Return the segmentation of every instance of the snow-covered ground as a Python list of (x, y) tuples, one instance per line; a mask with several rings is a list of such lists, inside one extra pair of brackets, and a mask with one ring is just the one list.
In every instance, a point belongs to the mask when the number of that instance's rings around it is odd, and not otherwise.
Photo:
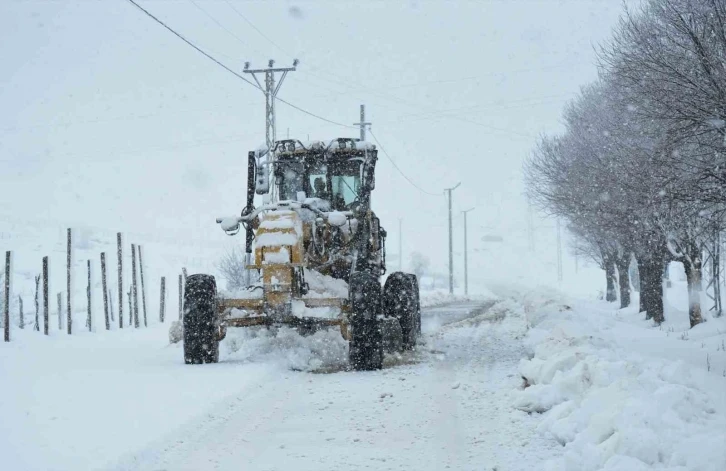
[(43, 336), (33, 331), (13, 329), (13, 342), (0, 345), (0, 418), (0, 453), (8, 469), (294, 469), (325, 470), (344, 469), (581, 470), (726, 470), (726, 347), (726, 319), (713, 319), (689, 331), (683, 286), (677, 281), (669, 292), (667, 323), (655, 328), (632, 309), (617, 310), (613, 304), (557, 294), (554, 290), (492, 286), (491, 295), (470, 300), (424, 295), (423, 344), (415, 353), (388, 357), (383, 371), (362, 373), (346, 371), (347, 346), (336, 331), (322, 332), (303, 338), (292, 330), (231, 329), (222, 346), (220, 364), (184, 366), (180, 346), (167, 344), (167, 324), (152, 323), (148, 329)]
[(424, 311), (425, 344), (414, 354), (387, 358), (386, 368), (380, 372), (360, 373), (345, 371), (346, 346), (335, 332), (321, 333), (304, 339), (286, 328), (276, 332), (233, 330), (222, 346), (222, 363), (197, 367), (184, 366), (179, 345), (167, 345), (165, 325), (157, 324), (148, 329), (90, 333), (45, 338), (32, 331), (18, 332), (14, 341), (0, 347), (0, 382), (11, 386), (0, 404), (0, 451), (11, 469), (210, 469), (287, 469), (293, 462), (297, 469), (417, 469), (481, 469), (481, 465), (506, 469), (528, 469), (531, 461), (556, 456), (561, 447), (553, 440), (534, 434), (540, 419), (512, 407), (513, 392), (522, 384), (515, 367), (525, 352), (521, 340), (527, 329), (522, 313), (492, 309), (493, 300), (478, 300)]

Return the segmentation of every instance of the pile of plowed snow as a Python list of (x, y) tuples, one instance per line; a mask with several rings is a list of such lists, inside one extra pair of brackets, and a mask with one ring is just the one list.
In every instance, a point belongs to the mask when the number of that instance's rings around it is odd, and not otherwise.
[(245, 361), (255, 362), (266, 361), (276, 363), (285, 368), (303, 371), (314, 371), (345, 368), (348, 361), (348, 344), (342, 337), (340, 331), (334, 328), (320, 330), (309, 336), (302, 336), (294, 329), (286, 327), (268, 328), (251, 327), (247, 328), (228, 329), (226, 338), (220, 344), (220, 353), (224, 358), (224, 362)]
[(602, 302), (568, 303), (540, 294), (519, 297), (537, 300), (529, 306), (527, 317), (531, 327), (527, 340), (533, 357), (520, 363), (520, 374), (526, 381), (526, 388), (516, 394), (515, 407), (526, 412), (543, 414), (540, 432), (559, 441), (566, 448), (563, 457), (540, 469), (581, 471), (596, 470), (701, 470), (723, 471), (726, 467), (726, 351), (722, 348), (726, 335), (726, 318), (714, 319), (693, 329), (677, 333), (675, 325), (682, 326), (682, 318), (687, 319), (687, 312), (674, 311), (667, 314), (673, 325), (654, 326), (633, 309), (616, 310), (614, 305)]

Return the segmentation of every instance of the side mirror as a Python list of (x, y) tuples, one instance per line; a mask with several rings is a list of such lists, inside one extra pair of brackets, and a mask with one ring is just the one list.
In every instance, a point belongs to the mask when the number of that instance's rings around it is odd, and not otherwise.
[(228, 235), (234, 235), (238, 233), (240, 229), (240, 223), (238, 217), (229, 217), (223, 218), (218, 220), (223, 231)]
[(255, 185), (255, 192), (258, 194), (265, 194), (269, 192), (269, 168), (264, 165), (258, 165), (257, 167)]
[(362, 172), (362, 176), (361, 181), (365, 183), (369, 188), (371, 190), (375, 189), (375, 176), (372, 165), (367, 165), (367, 164), (363, 166)]

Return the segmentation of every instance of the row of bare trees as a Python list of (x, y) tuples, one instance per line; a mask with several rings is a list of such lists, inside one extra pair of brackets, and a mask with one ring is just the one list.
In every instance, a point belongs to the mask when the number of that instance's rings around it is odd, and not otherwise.
[(607, 272), (607, 299), (613, 302), (619, 289), (622, 308), (630, 304), (628, 267), (633, 257), (637, 262), (640, 284), (640, 310), (657, 323), (664, 322), (662, 276), (669, 261), (680, 261), (684, 264), (689, 292), (689, 311), (691, 327), (703, 321), (701, 306), (703, 251), (722, 230), (726, 193), (726, 0), (647, 0), (636, 10), (626, 10), (609, 41), (599, 48), (600, 72), (598, 81), (584, 88), (564, 112), (565, 133), (542, 138), (524, 168), (530, 197), (545, 211), (566, 219), (580, 249), (593, 256)]

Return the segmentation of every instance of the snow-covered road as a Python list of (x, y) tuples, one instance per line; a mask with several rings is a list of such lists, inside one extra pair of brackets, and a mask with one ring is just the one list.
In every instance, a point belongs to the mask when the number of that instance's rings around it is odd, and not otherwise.
[(279, 365), (260, 373), (258, 364), (219, 364), (210, 367), (227, 369), (229, 375), (246, 375), (251, 368), (255, 378), (235, 393), (213, 403), (201, 414), (163, 436), (124, 456), (114, 467), (118, 469), (171, 470), (193, 469), (266, 470), (414, 469), (499, 470), (533, 469), (536, 464), (561, 452), (561, 445), (535, 434), (538, 418), (512, 408), (511, 394), (523, 382), (516, 374), (518, 361), (525, 355), (520, 339), (525, 330), (502, 320), (502, 313), (491, 315), (486, 311), (494, 303), (485, 301), (426, 309), (423, 314), (424, 344), (417, 354), (388, 359), (385, 370), (367, 373), (338, 371), (319, 373), (294, 372)]

